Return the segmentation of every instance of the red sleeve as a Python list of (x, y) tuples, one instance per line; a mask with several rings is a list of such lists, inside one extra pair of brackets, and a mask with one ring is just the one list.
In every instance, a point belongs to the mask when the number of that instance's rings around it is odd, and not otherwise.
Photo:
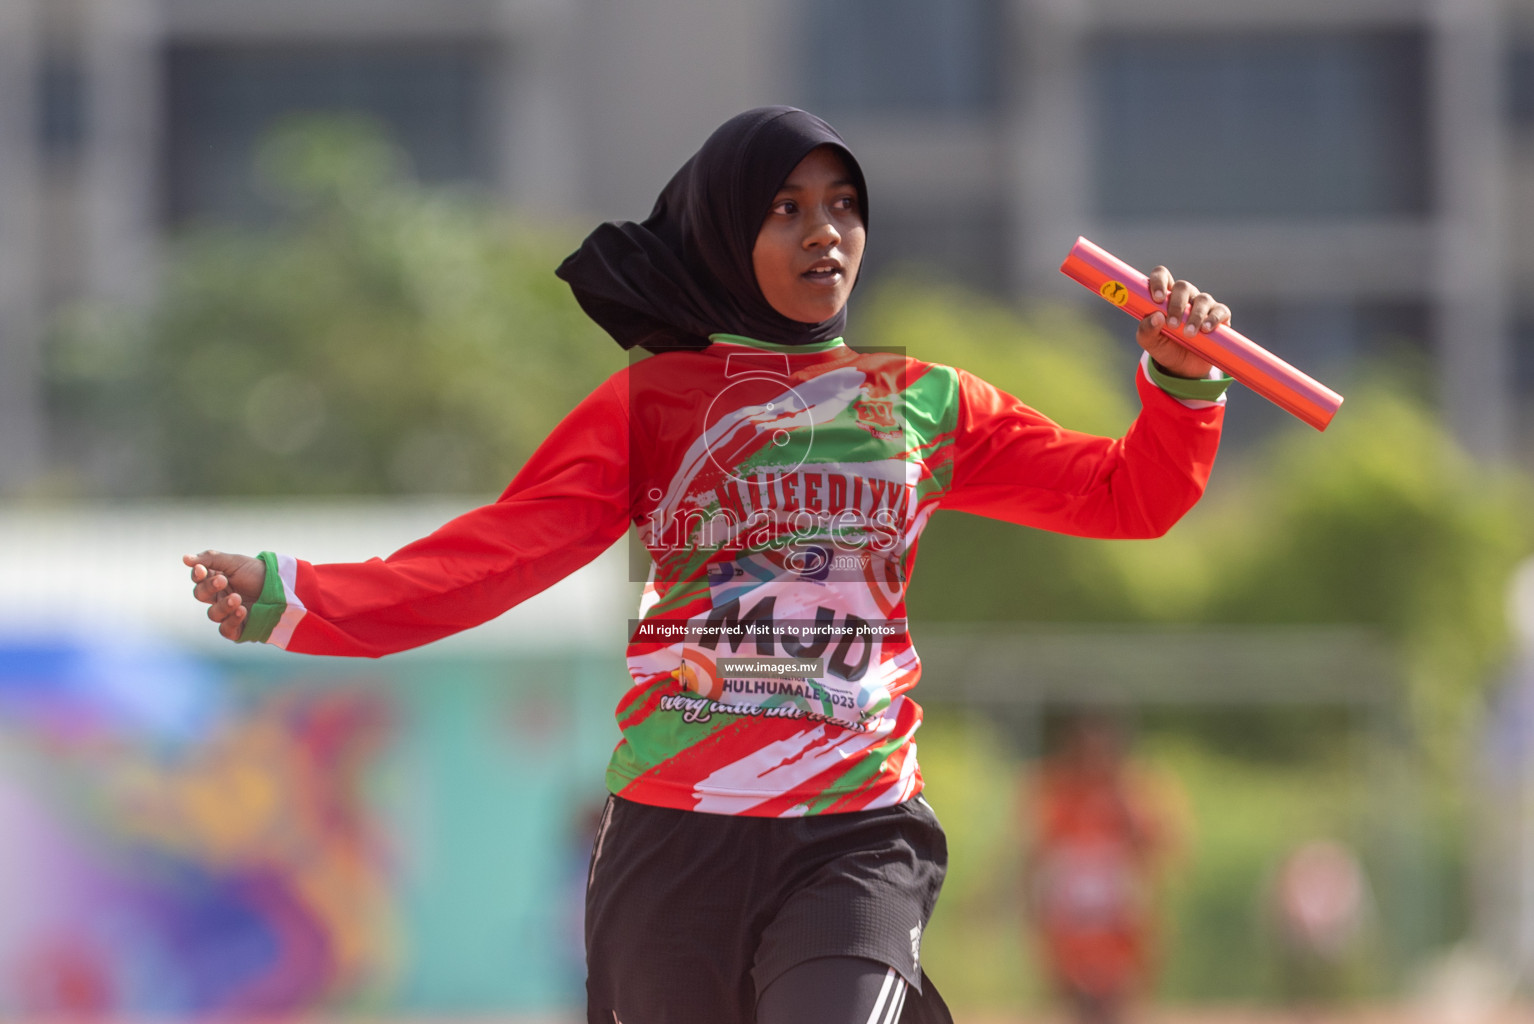
[(1145, 538), (1163, 535), (1201, 496), (1214, 461), (1224, 412), (1222, 404), (1191, 409), (1147, 380), (1142, 370), (1135, 375), (1143, 410), (1123, 438), (1113, 439), (1066, 430), (1013, 397), (961, 370), (953, 481), (942, 506), (1061, 533), (1101, 538)]
[(291, 650), (328, 655), (377, 656), (414, 647), (488, 621), (591, 561), (623, 536), (630, 520), (629, 445), (626, 395), (620, 372), (587, 397), (547, 437), (495, 503), (472, 510), (387, 557), (359, 563), (312, 564), (298, 560), (287, 607), (299, 618), (283, 645)]

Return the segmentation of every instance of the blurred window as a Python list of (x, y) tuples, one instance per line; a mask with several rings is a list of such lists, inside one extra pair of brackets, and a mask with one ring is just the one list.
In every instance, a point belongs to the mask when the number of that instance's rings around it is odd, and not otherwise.
[(1011, 265), (1008, 249), (1010, 223), (1000, 203), (990, 201), (975, 201), (958, 208), (945, 206), (935, 209), (917, 204), (886, 203), (878, 212), (874, 230), (877, 243), (869, 246), (860, 276), (865, 289), (871, 290), (879, 280), (908, 271), (961, 283), (972, 288), (1003, 294), (1012, 283), (1007, 276)]
[(860, 113), (949, 113), (993, 110), (999, 103), (1001, 87), (1000, 63), (1004, 52), (1004, 6), (1001, 0), (815, 0), (804, 7), (808, 26), (805, 76), (811, 108), (831, 114)]
[(1512, 330), (1513, 346), (1513, 369), (1516, 387), (1520, 394), (1526, 396), (1534, 395), (1534, 311), (1525, 310), (1515, 317)]
[(1507, 115), (1514, 124), (1524, 128), (1534, 127), (1534, 42), (1522, 42), (1512, 46), (1508, 51), (1506, 69), (1506, 93)]
[(71, 158), (77, 155), (83, 143), (86, 129), (86, 84), (82, 65), (73, 56), (55, 52), (45, 52), (39, 64), (36, 82), (36, 131), (43, 153), (50, 158)]
[(254, 181), (254, 157), (260, 141), (274, 124), (288, 115), (331, 112), (368, 115), (382, 123), (410, 157), (412, 169), (421, 180), (432, 183), (491, 180), (493, 161), (487, 121), (487, 84), (494, 51), (475, 44), (414, 44), (407, 46), (187, 46), (170, 48), (166, 60), (166, 176), (165, 217), (173, 223), (197, 218), (259, 220), (272, 213)]
[(1425, 43), (1420, 33), (1402, 31), (1364, 34), (1184, 35), (1161, 37), (1105, 35), (1094, 42), (1091, 59), (1095, 137), (1096, 206), (1102, 214), (1127, 218), (1189, 215), (1355, 217), (1427, 213), (1430, 195)]

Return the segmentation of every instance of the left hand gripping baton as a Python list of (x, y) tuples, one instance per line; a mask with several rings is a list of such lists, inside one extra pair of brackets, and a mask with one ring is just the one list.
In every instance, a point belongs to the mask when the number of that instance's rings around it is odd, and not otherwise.
[[(1208, 333), (1201, 331), (1191, 338), (1170, 327), (1164, 327), (1162, 333), (1217, 367), (1246, 386), (1317, 429), (1325, 430), (1344, 398), (1223, 323)], [(1146, 276), (1083, 237), (1079, 237), (1060, 269), (1063, 273), (1139, 320), (1157, 310), (1165, 312), (1165, 305), (1151, 300)]]

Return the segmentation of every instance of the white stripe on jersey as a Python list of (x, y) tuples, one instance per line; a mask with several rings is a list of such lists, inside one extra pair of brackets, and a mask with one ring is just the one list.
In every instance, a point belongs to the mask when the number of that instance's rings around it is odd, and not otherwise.
[(307, 609), (296, 591), (297, 561), (294, 557), (278, 553), (276, 556), (279, 578), (284, 591), (286, 606), (277, 624), (266, 642), (285, 650), (297, 625), (307, 613)]
[(707, 813), (743, 814), (758, 804), (774, 799), (833, 767), (846, 763), (887, 740), (896, 724), (893, 719), (881, 721), (874, 732), (857, 732), (821, 725), (801, 733), (789, 736), (750, 752), (742, 759), (720, 767), (694, 785), (695, 810)]

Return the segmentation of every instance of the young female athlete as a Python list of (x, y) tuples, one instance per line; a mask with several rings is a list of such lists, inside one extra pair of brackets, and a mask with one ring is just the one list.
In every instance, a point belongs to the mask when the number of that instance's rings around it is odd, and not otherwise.
[(904, 626), (904, 595), (921, 529), (940, 506), (1089, 537), (1156, 537), (1200, 497), (1217, 451), (1224, 387), (1207, 364), (1159, 333), (1165, 322), (1191, 333), (1229, 319), (1227, 307), (1158, 266), (1150, 286), (1167, 307), (1139, 325), (1141, 415), (1120, 440), (1073, 433), (963, 370), (844, 345), (845, 307), (862, 259), (870, 207), (861, 169), (835, 130), (793, 107), (749, 110), (722, 125), (667, 185), (646, 222), (601, 224), (559, 269), (585, 311), (621, 344), (654, 352), (608, 379), (556, 427), (495, 503), (469, 512), (383, 560), (316, 566), (284, 554), (187, 556), (196, 595), (224, 636), (315, 654), (375, 656), (419, 645), (488, 620), (590, 561), (635, 526), (653, 565), (627, 655), (631, 682), (616, 711), (621, 736), (606, 773), (610, 796), (594, 844), (587, 900), (588, 1020), (608, 1024), (943, 1022), (951, 1017), (919, 966), (920, 943), (947, 865), (943, 831), (924, 800), (913, 740), (922, 713), (910, 695), (921, 668)]

